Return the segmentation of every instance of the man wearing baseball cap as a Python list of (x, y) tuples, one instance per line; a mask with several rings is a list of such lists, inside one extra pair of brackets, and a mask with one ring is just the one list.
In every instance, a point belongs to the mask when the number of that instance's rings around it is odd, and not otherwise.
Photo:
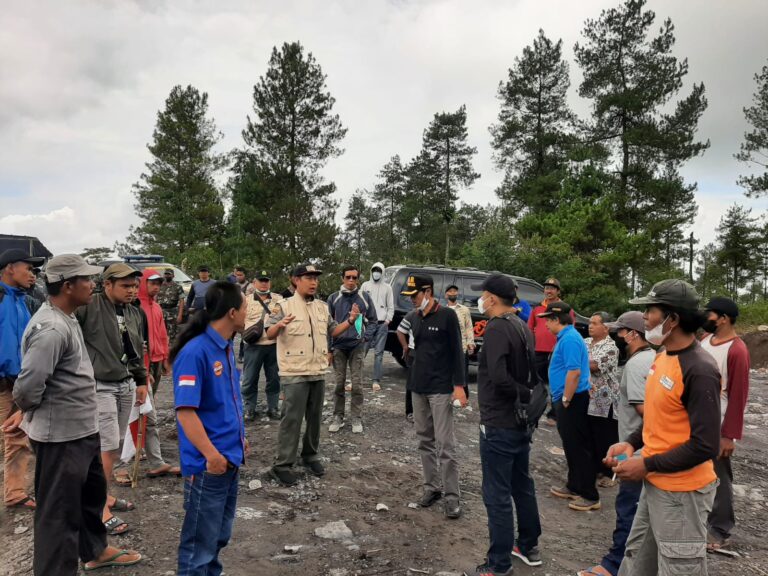
[(735, 525), (735, 517), (733, 509), (733, 500), (731, 456), (735, 449), (735, 442), (742, 438), (745, 413), (749, 389), (750, 355), (745, 343), (735, 332), (734, 326), (739, 315), (738, 305), (730, 298), (722, 297), (714, 297), (704, 306), (708, 317), (702, 328), (708, 333), (701, 341), (702, 347), (713, 356), (720, 370), (721, 376), (721, 425), (719, 454), (714, 463), (719, 482), (712, 510), (708, 519), (708, 548), (719, 548), (726, 544)]
[[(12, 391), (22, 365), (21, 350), (22, 336), (34, 309), (26, 290), (34, 284), (35, 276), (33, 270), (44, 262), (43, 258), (32, 257), (22, 250), (12, 249), (0, 253), (0, 424), (19, 410), (13, 401)], [(20, 428), (2, 435), (4, 446), (4, 502), (6, 506), (33, 509), (36, 501), (28, 495), (27, 476), (31, 455), (27, 437)]]
[[(626, 439), (610, 447), (605, 461), (622, 481), (643, 481), (643, 488), (619, 573), (620, 576), (640, 576), (671, 573), (706, 574), (707, 517), (715, 496), (717, 478), (712, 460), (717, 457), (720, 443), (720, 374), (713, 358), (698, 343), (695, 333), (704, 324), (704, 314), (698, 310), (699, 297), (693, 286), (681, 280), (671, 279), (656, 283), (646, 296), (631, 300), (629, 304), (645, 306), (644, 323), (647, 342), (661, 348), (652, 366), (646, 383), (643, 424)], [(634, 455), (642, 447), (642, 455)], [(627, 458), (619, 461), (620, 454)]]
[[(113, 481), (113, 469), (118, 468), (121, 442), (125, 435), (132, 406), (143, 404), (147, 396), (148, 373), (143, 360), (144, 340), (143, 319), (141, 309), (129, 304), (136, 299), (140, 271), (126, 263), (120, 262), (111, 265), (102, 273), (104, 291), (94, 295), (90, 303), (79, 308), (76, 313), (91, 361), (96, 381), (100, 437), (104, 469), (108, 484)], [(112, 514), (111, 509), (127, 511), (133, 509), (133, 504), (110, 495), (102, 518), (111, 535), (123, 534), (128, 528), (128, 524)], [(130, 483), (127, 471), (123, 470), (116, 474), (115, 480), (121, 484)]]
[[(107, 499), (107, 486), (101, 462), (97, 402), (93, 369), (80, 326), (74, 314), (75, 310), (90, 303), (94, 286), (91, 277), (101, 272), (101, 268), (88, 265), (79, 255), (65, 254), (52, 258), (47, 264), (45, 278), (49, 299), (32, 318), (24, 334), (22, 344), (23, 358), (21, 371), (14, 387), (14, 400), (23, 412), (22, 426), (29, 436), (36, 454), (35, 486), (37, 499), (35, 516), (33, 569), (36, 576), (53, 574), (71, 576), (78, 574), (78, 556), (87, 569), (137, 564), (142, 558), (137, 552), (118, 549), (107, 544), (107, 530), (102, 523), (102, 512)], [(6, 425), (6, 429), (18, 425), (16, 421)]]
[(434, 282), (431, 276), (424, 274), (411, 274), (401, 294), (410, 297), (413, 307), (418, 311), (411, 321), (411, 329), (414, 339), (413, 361), (408, 374), (407, 387), (412, 393), (414, 413), (414, 422), (422, 464), (424, 492), (418, 503), (423, 507), (430, 507), (442, 497), (441, 486), (445, 493), (444, 513), (447, 518), (454, 519), (461, 517), (458, 464), (456, 457), (452, 401), (453, 396), (464, 406), (468, 403), (463, 387), (465, 382), (464, 365), (464, 352), (458, 318), (452, 310), (442, 307), (434, 297)]
[[(614, 323), (608, 323), (608, 328), (614, 335), (619, 348), (625, 350), (627, 358), (619, 385), (619, 406), (618, 413), (619, 441), (625, 441), (635, 429), (642, 426), (646, 380), (656, 354), (646, 342), (643, 314), (637, 310), (623, 313)], [(626, 543), (636, 512), (642, 489), (642, 482), (626, 480), (620, 483), (615, 502), (616, 521), (611, 548), (598, 565), (579, 572), (577, 576), (616, 576), (624, 556)]]
[(186, 300), (186, 306), (190, 314), (192, 314), (205, 308), (205, 296), (208, 289), (215, 284), (215, 280), (210, 278), (210, 270), (207, 265), (203, 265), (198, 268), (198, 279), (193, 282)]
[(163, 273), (163, 277), (164, 281), (161, 286), (156, 300), (162, 309), (167, 332), (170, 344), (174, 342), (178, 331), (178, 326), (183, 323), (185, 295), (182, 286), (174, 280), (175, 274), (173, 268), (166, 268)]
[(294, 485), (298, 478), (293, 471), (303, 422), (306, 418), (306, 427), (301, 454), (303, 465), (310, 474), (320, 477), (326, 473), (320, 460), (319, 445), (326, 375), (333, 358), (329, 350), (329, 338), (337, 336), (353, 326), (359, 312), (353, 309), (346, 320), (338, 324), (330, 314), (326, 303), (316, 298), (321, 269), (313, 264), (301, 264), (294, 269), (291, 280), (296, 289), (294, 296), (277, 303), (278, 310), (269, 317), (267, 335), (268, 339), (277, 341), (277, 352), (279, 371), (284, 397), (278, 436), (278, 448), (274, 464), (269, 474), (282, 485)]

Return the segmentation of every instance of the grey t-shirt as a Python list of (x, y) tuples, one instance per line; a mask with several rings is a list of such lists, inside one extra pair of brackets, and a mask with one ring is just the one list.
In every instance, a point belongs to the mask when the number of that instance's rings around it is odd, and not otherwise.
[(98, 432), (95, 382), (93, 369), (78, 321), (74, 315), (67, 315), (46, 301), (31, 319), (22, 337), (22, 367), (13, 389), (14, 400), (24, 413), (22, 427), (31, 439), (40, 442), (62, 442), (80, 439)]
[(618, 421), (620, 441), (625, 441), (632, 432), (642, 426), (643, 418), (636, 410), (634, 406), (644, 403), (646, 379), (652, 364), (655, 359), (656, 353), (649, 348), (635, 353), (626, 363), (621, 379), (619, 389), (619, 413)]

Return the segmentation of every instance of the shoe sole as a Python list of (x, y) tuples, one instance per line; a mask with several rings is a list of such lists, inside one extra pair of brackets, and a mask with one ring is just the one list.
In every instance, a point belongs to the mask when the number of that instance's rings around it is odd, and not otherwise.
[(570, 500), (578, 500), (579, 496), (576, 495), (563, 493), (558, 491), (554, 489), (550, 489), (550, 493), (554, 496), (558, 498)]
[(569, 508), (576, 511), (595, 511), (601, 509), (601, 503), (597, 503), (589, 506), (576, 506), (573, 502), (569, 504)]
[(513, 550), (511, 555), (523, 561), (527, 565), (533, 567), (540, 566), (544, 563), (542, 560), (536, 561), (531, 561), (525, 556), (519, 552)]

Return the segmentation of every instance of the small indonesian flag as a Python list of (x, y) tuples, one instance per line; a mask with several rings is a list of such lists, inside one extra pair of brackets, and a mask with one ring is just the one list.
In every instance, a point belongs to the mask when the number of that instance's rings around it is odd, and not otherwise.
[(140, 441), (138, 439), (140, 426), (141, 428), (141, 447), (145, 446), (147, 420), (146, 415), (153, 410), (149, 395), (141, 406), (133, 406), (131, 412), (129, 419), (129, 423), (124, 440), (121, 458), (122, 462), (129, 462), (136, 454), (136, 447)]
[(196, 376), (192, 375), (181, 375), (178, 380), (178, 386), (196, 386)]

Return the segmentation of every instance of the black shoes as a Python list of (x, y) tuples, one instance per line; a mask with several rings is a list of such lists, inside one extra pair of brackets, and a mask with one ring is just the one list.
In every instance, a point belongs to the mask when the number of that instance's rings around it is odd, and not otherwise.
[(280, 469), (273, 467), (269, 471), (269, 476), (275, 480), (279, 483), (284, 486), (293, 486), (297, 481), (297, 476), (290, 470), (284, 469)]
[(429, 507), (431, 506), (442, 498), (442, 493), (440, 492), (426, 489), (417, 504), (422, 507)]
[(306, 468), (309, 473), (317, 477), (322, 477), (325, 473), (325, 469), (322, 464), (318, 461), (312, 461), (310, 462), (303, 462), (303, 466)]
[(280, 414), (278, 410), (268, 410), (266, 414), (270, 421), (279, 421), (281, 418)]
[(457, 519), (461, 516), (462, 512), (460, 502), (458, 498), (452, 497), (454, 498), (446, 498), (444, 505), (444, 512), (446, 517), (450, 519)]

